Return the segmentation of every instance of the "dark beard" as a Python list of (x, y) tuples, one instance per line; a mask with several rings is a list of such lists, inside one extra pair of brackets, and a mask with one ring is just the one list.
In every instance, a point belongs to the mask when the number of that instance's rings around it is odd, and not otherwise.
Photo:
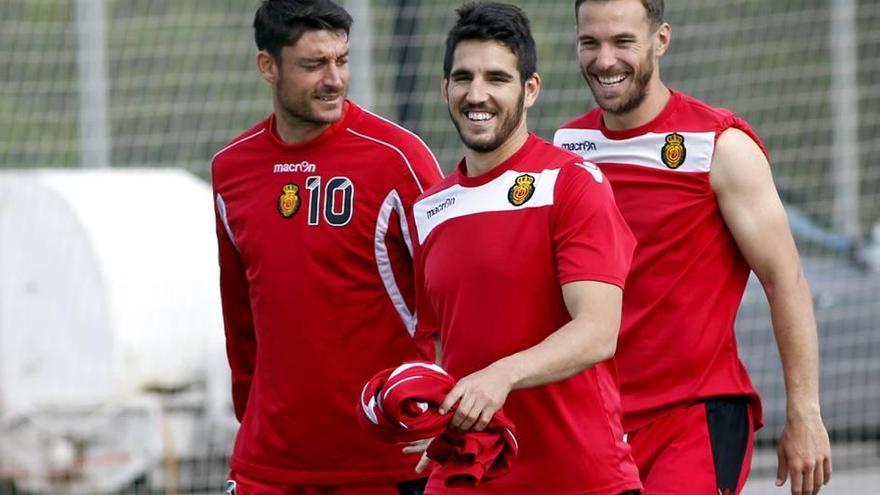
[[(278, 101), (285, 115), (282, 117), (287, 122), (298, 126), (302, 124), (316, 126), (320, 126), (334, 123), (338, 120), (329, 120), (313, 113), (307, 103), (300, 105), (299, 102), (293, 101), (288, 97), (288, 94), (281, 90), (284, 83), (283, 77), (280, 77), (276, 86), (276, 92), (278, 96)], [(343, 99), (346, 92), (343, 89)]]
[(648, 56), (642, 65), (646, 69), (637, 75), (635, 82), (635, 88), (622, 102), (615, 106), (604, 105), (595, 95), (593, 84), (587, 71), (582, 68), (581, 72), (593, 95), (594, 99), (603, 111), (611, 114), (618, 115), (626, 114), (634, 110), (642, 104), (647, 96), (647, 86), (654, 72), (653, 59), (653, 48), (648, 54)]
[(452, 110), (448, 109), (452, 121), (457, 131), (464, 146), (478, 153), (488, 153), (494, 151), (508, 140), (515, 130), (522, 118), (524, 111), (524, 89), (518, 98), (516, 111), (512, 119), (508, 119), (503, 122), (492, 140), (488, 142), (470, 141), (462, 134), (458, 121), (453, 117)]

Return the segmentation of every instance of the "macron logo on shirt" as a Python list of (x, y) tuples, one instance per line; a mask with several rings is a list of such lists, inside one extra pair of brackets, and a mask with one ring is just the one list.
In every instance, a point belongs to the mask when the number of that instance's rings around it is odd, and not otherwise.
[[(538, 172), (532, 171), (527, 172), (508, 170), (486, 184), (470, 187), (454, 184), (428, 197), (421, 199), (414, 204), (413, 211), (419, 243), (423, 244), (425, 240), (432, 231), (443, 223), (454, 219), (482, 213), (523, 211), (553, 204), (555, 185), (560, 169), (549, 169)], [(518, 178), (524, 175), (532, 177), (530, 184), (531, 195), (517, 204), (510, 200), (511, 185), (516, 186)]]
[(278, 163), (274, 164), (273, 173), (305, 172), (316, 172), (316, 164), (304, 160), (304, 161), (297, 163)]
[(597, 151), (597, 146), (595, 142), (588, 140), (582, 140), (584, 141), (572, 142), (563, 142), (559, 143), (559, 146), (566, 150), (571, 151), (577, 153), (583, 153), (591, 151)]
[(427, 210), (426, 215), (428, 219), (429, 219), (435, 215), (442, 212), (448, 208), (452, 207), (455, 203), (455, 196), (450, 196), (444, 200)]

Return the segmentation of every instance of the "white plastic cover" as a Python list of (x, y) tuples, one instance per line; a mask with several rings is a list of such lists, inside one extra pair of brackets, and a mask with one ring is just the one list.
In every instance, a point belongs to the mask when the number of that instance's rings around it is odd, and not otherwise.
[(0, 412), (17, 412), (43, 406), (85, 404), (125, 398), (148, 386), (179, 388), (205, 379), (226, 365), (222, 361), (223, 333), (219, 296), (212, 195), (208, 185), (184, 171), (167, 169), (113, 169), (109, 170), (51, 170), (0, 172)]

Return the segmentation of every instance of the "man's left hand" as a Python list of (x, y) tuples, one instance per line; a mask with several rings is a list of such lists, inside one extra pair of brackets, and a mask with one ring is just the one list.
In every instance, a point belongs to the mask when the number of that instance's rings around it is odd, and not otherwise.
[(776, 485), (781, 487), (789, 477), (792, 495), (806, 495), (818, 493), (821, 487), (830, 481), (832, 471), (830, 446), (828, 434), (819, 414), (815, 413), (801, 419), (788, 420), (780, 438), (777, 452), (778, 456), (778, 465)]

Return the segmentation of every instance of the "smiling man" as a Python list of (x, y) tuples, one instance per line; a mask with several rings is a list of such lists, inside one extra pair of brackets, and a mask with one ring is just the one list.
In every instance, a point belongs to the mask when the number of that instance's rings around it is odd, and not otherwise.
[(821, 418), (818, 397), (817, 337), (810, 294), (782, 205), (775, 189), (766, 153), (752, 127), (729, 111), (713, 107), (665, 86), (660, 78), (659, 61), (669, 46), (672, 28), (663, 21), (663, 0), (579, 0), (575, 2), (579, 67), (599, 107), (565, 125), (555, 135), (554, 143), (598, 164), (612, 182), (617, 203), (638, 241), (623, 300), (623, 314), (617, 355), (623, 407), (623, 423), (648, 494), (739, 494), (748, 476), (754, 430), (761, 425), (761, 403), (737, 354), (734, 321), (751, 269), (765, 287), (784, 371), (787, 396), (787, 421), (779, 442), (778, 485), (790, 477), (792, 494), (815, 493), (829, 479), (831, 470), (829, 440)]
[(482, 3), (463, 6), (447, 38), (442, 93), (466, 151), (464, 157), (451, 175), (420, 197), (415, 207), (418, 334), (440, 336), (443, 367), (460, 380), (440, 406), (441, 412), (455, 410), (449, 426), (462, 431), (482, 431), (501, 407), (516, 426), (520, 455), (509, 473), (473, 487), (447, 487), (438, 475), (431, 475), (426, 494), (572, 495), (638, 493), (641, 485), (622, 432), (614, 360), (623, 285), (635, 243), (616, 207), (607, 181), (595, 166), (527, 132), (526, 114), (538, 97), (542, 81), (536, 71), (536, 49), (525, 14), (514, 5)]
[(228, 492), (244, 495), (389, 495), (422, 493), (411, 466), (417, 461), (397, 446), (382, 444), (359, 429), (354, 412), (354, 401), (373, 372), (414, 359), (432, 359), (433, 346), (419, 346), (413, 337), (415, 327), (413, 277), (408, 217), (415, 197), (442, 177), (433, 155), (417, 136), (347, 101), (350, 14), (329, 0), (264, 0), (256, 13), (254, 24), (259, 72), (272, 88), (273, 114), (217, 152), (212, 165), (221, 274), (220, 282), (235, 413), (241, 423), (232, 457)]

